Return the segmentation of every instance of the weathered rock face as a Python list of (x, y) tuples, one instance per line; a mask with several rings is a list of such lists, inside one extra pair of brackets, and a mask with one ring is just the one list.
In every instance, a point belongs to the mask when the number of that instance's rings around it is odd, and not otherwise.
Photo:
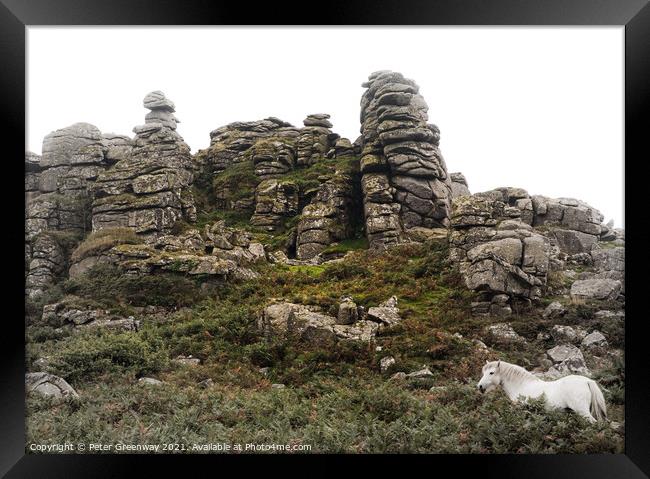
[(108, 154), (115, 135), (103, 135), (95, 126), (85, 123), (78, 123), (48, 134), (43, 140), (43, 157), (31, 153), (26, 155), (26, 175), (25, 179), (26, 201), (26, 240), (31, 240), (34, 235), (47, 230), (68, 231), (82, 234), (90, 228), (88, 195), (89, 189), (98, 176), (111, 162)]
[(527, 224), (521, 220), (521, 210), (502, 201), (503, 195), (496, 199), (489, 193), (470, 196), (462, 196), (454, 200), (454, 207), (452, 215), (451, 257), (458, 262), (468, 288), (486, 293), (488, 301), (493, 295), (504, 294), (513, 297), (537, 299), (541, 296), (549, 266), (550, 245), (548, 239), (535, 231)]
[(308, 260), (320, 254), (328, 245), (351, 236), (354, 217), (354, 190), (352, 176), (339, 171), (334, 177), (321, 185), (311, 203), (303, 209), (297, 228), (296, 247), (296, 257), (301, 260)]
[(452, 199), (460, 196), (467, 196), (471, 195), (466, 178), (461, 172), (457, 172), (455, 173), (450, 173)]
[(275, 179), (270, 179), (260, 182), (255, 191), (255, 211), (250, 221), (251, 225), (270, 231), (274, 231), (281, 227), (283, 219), (295, 216), (299, 211), (299, 189), (295, 182), (289, 180)]
[(601, 232), (601, 224), (604, 218), (602, 214), (596, 209), (581, 201), (570, 198), (563, 198), (553, 199), (538, 195), (532, 197), (532, 202), (535, 213), (534, 220), (534, 226), (545, 225), (551, 225), (558, 226), (565, 229), (577, 231), (588, 234), (599, 236)]
[(268, 305), (259, 316), (257, 324), (259, 329), (267, 338), (278, 337), (292, 337), (313, 343), (324, 345), (340, 339), (364, 341), (369, 341), (374, 338), (379, 327), (377, 323), (365, 320), (358, 320), (349, 324), (337, 324), (337, 318), (321, 313), (317, 307), (303, 305), (285, 302)]
[(210, 134), (210, 146), (205, 150), (200, 151), (197, 155), (202, 167), (208, 170), (209, 175), (217, 174), (231, 165), (249, 159), (244, 153), (261, 140), (272, 138), (295, 139), (299, 134), (299, 129), (277, 118), (271, 117), (263, 120), (246, 122), (235, 122), (214, 130)]
[(398, 242), (404, 228), (420, 227), (433, 228), (446, 228), (449, 224), (451, 193), (451, 180), (448, 175), (445, 163), (438, 147), (440, 136), (439, 129), (434, 125), (427, 124), (427, 106), (414, 81), (404, 78), (401, 74), (382, 70), (372, 74), (363, 86), (367, 88), (361, 100), (361, 128), (363, 145), (361, 163), (362, 175), (373, 174), (372, 178), (364, 181), (364, 203), (367, 235), (372, 247)]
[(27, 291), (31, 296), (38, 295), (59, 276), (64, 272), (66, 259), (64, 252), (56, 237), (48, 233), (61, 232), (78, 237), (90, 230), (90, 191), (96, 178), (113, 162), (114, 144), (124, 139), (114, 134), (103, 135), (95, 126), (85, 123), (78, 123), (48, 134), (43, 140), (42, 157), (28, 152), (25, 161), (25, 191), (26, 195), (25, 224)]
[(125, 273), (138, 274), (171, 273), (202, 277), (209, 281), (213, 279), (218, 281), (248, 279), (256, 278), (257, 274), (249, 268), (252, 264), (266, 261), (266, 253), (262, 244), (253, 241), (250, 233), (239, 229), (228, 227), (222, 221), (206, 225), (202, 233), (196, 229), (190, 229), (181, 234), (149, 236), (143, 242), (136, 244), (121, 243), (90, 256), (82, 257), (70, 269), (71, 276), (80, 274), (96, 264), (101, 263), (119, 266)]
[(66, 252), (54, 235), (46, 232), (34, 236), (29, 244), (30, 247), (28, 269), (26, 277), (26, 294), (31, 298), (37, 298), (55, 282), (64, 272), (66, 268)]
[(285, 141), (271, 140), (264, 140), (257, 143), (248, 151), (255, 167), (255, 174), (263, 179), (276, 178), (292, 170), (296, 163), (295, 155), (293, 145)]
[(531, 196), (522, 188), (504, 187), (468, 196), (461, 195), (454, 198), (452, 219), (451, 252), (453, 258), (459, 262), (468, 287), (486, 293), (483, 302), (476, 302), (477, 312), (486, 312), (494, 307), (488, 304), (492, 295), (505, 293), (510, 296), (537, 299), (542, 295), (548, 270), (564, 270), (566, 263), (596, 266), (597, 272), (584, 273), (582, 279), (623, 280), (624, 248), (604, 248), (599, 245), (602, 216), (597, 210), (583, 202), (567, 198), (553, 199), (540, 196)]
[(532, 196), (533, 219), (531, 224), (536, 227), (542, 227), (547, 230), (546, 234), (551, 241), (553, 247), (557, 249), (556, 256), (560, 264), (567, 261), (575, 263), (590, 265), (592, 261), (590, 252), (601, 238), (603, 215), (597, 210), (584, 202), (569, 198), (562, 198), (554, 199), (541, 196)]
[(296, 142), (297, 150), (297, 164), (301, 166), (308, 166), (313, 164), (326, 155), (332, 145), (331, 139), (335, 136), (331, 130), (333, 124), (329, 121), (330, 115), (321, 113), (308, 115), (303, 122), (304, 126), (301, 130)]
[[(128, 227), (143, 235), (156, 235), (168, 233), (176, 222), (182, 219), (194, 220), (196, 213), (193, 199), (188, 188), (192, 184), (194, 167), (189, 148), (175, 129), (178, 121), (173, 114), (175, 106), (160, 92), (152, 92), (145, 97), (144, 106), (152, 111), (145, 118), (145, 124), (134, 128), (136, 134), (130, 154), (123, 150), (124, 155), (115, 165), (98, 176), (93, 188), (94, 196), (92, 215), (93, 230), (115, 227)], [(116, 155), (125, 146), (115, 145)]]

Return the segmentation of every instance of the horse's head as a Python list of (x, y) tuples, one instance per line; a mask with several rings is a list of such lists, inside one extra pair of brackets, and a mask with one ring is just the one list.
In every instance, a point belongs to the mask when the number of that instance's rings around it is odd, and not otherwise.
[(481, 393), (486, 393), (494, 389), (499, 385), (500, 385), (501, 379), (500, 361), (495, 361), (489, 362), (487, 361), (482, 370), (483, 375), (477, 386)]

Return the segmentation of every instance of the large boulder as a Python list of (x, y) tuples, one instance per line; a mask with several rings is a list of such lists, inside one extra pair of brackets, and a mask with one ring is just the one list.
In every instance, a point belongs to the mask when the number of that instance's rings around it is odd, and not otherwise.
[(543, 318), (548, 319), (553, 319), (561, 317), (565, 315), (567, 311), (565, 307), (560, 303), (558, 301), (554, 301), (548, 305), (545, 309), (543, 313)]
[(358, 307), (350, 297), (344, 297), (339, 305), (337, 317), (337, 323), (345, 325), (353, 323), (359, 319)]
[(534, 225), (539, 226), (543, 225), (560, 227), (566, 230), (572, 230), (591, 235), (599, 236), (601, 232), (601, 224), (604, 218), (602, 214), (596, 209), (584, 202), (571, 198), (560, 198), (554, 199), (538, 195), (532, 197), (533, 208), (535, 213), (534, 218)]
[(485, 329), (484, 333), (488, 342), (492, 344), (521, 344), (525, 343), (525, 338), (516, 333), (509, 323), (498, 323), (487, 326)]
[(582, 253), (589, 253), (598, 240), (597, 236), (573, 230), (557, 229), (553, 229), (551, 233), (555, 240), (561, 252), (571, 255)]
[(575, 299), (590, 300), (588, 299), (605, 300), (613, 300), (617, 299), (622, 289), (622, 285), (619, 280), (609, 279), (602, 279), (597, 278), (593, 279), (579, 280), (572, 284), (570, 292), (571, 298)]
[(27, 394), (36, 394), (57, 399), (79, 398), (78, 393), (63, 379), (55, 375), (44, 372), (36, 372), (25, 374), (25, 385)]
[(384, 326), (392, 326), (402, 321), (397, 304), (397, 299), (394, 295), (386, 301), (375, 307), (370, 307), (367, 312), (367, 316), (369, 320), (379, 323)]
[(564, 361), (568, 359), (577, 358), (584, 360), (582, 353), (579, 348), (570, 344), (561, 344), (547, 351), (548, 357), (555, 363), (559, 363)]
[(257, 322), (258, 328), (266, 338), (296, 338), (308, 342), (323, 345), (339, 339), (345, 339), (361, 341), (369, 341), (374, 338), (378, 329), (378, 325), (372, 321), (360, 320), (350, 324), (337, 324), (337, 318), (323, 313), (316, 307), (303, 305), (287, 302), (279, 302), (266, 306), (259, 316)]

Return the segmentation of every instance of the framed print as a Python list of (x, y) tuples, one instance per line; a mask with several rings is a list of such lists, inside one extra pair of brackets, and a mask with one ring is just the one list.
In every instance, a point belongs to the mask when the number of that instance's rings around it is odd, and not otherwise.
[(650, 8), (644, 0), (353, 2), (324, 5), (319, 15), (288, 19), (277, 6), (223, 5), (200, 2), (100, 2), (3, 0), (0, 40), (6, 165), (13, 167), (4, 185), (24, 189), (6, 193), (6, 234), (11, 240), (7, 274), (22, 274), (22, 281), (5, 280), (6, 299), (17, 306), (5, 319), (0, 469), (8, 477), (116, 477), (139, 475), (171, 460), (192, 461), (193, 468), (282, 460), (287, 465), (328, 459), (409, 464), (436, 471), (441, 467), (495, 477), (648, 477), (648, 400), (641, 282), (633, 281), (644, 269), (643, 189), (629, 185), (641, 172), (647, 125)]

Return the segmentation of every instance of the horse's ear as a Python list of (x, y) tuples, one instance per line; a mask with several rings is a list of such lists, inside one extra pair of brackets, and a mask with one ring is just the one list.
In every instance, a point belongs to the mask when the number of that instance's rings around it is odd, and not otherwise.
[(486, 358), (485, 364), (488, 364), (489, 362)]
[(497, 363), (496, 369), (497, 367), (497, 370), (500, 366), (500, 359)]

